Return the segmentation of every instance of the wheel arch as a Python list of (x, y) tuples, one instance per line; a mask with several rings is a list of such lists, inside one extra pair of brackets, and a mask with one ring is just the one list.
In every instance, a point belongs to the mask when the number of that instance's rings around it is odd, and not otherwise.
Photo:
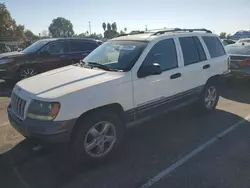
[(111, 103), (113, 104), (109, 104), (98, 107), (87, 111), (81, 114), (77, 119), (73, 127), (71, 134), (71, 139), (70, 137), (71, 142), (74, 140), (74, 136), (76, 133), (78, 129), (80, 124), (79, 122), (84, 120), (83, 119), (85, 118), (93, 113), (97, 113), (103, 111), (110, 111), (117, 115), (121, 120), (123, 123), (125, 119), (125, 115), (123, 107), (118, 103)]

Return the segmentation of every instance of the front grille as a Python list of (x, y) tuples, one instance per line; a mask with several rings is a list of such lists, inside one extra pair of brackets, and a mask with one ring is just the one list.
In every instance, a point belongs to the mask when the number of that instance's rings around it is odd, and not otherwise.
[(24, 119), (24, 114), (26, 102), (25, 100), (19, 97), (13, 92), (12, 91), (11, 100), (11, 107), (14, 112), (19, 118)]

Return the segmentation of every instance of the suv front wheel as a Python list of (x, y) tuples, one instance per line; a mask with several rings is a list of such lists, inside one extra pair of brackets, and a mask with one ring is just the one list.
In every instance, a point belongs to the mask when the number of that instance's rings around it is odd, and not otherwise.
[(73, 141), (71, 147), (72, 154), (75, 160), (79, 162), (94, 161), (101, 160), (107, 157), (117, 148), (121, 141), (124, 133), (124, 126), (122, 122), (118, 116), (112, 112), (106, 111), (100, 110), (102, 111), (97, 111), (87, 115), (81, 119), (77, 122), (76, 129), (72, 136)]

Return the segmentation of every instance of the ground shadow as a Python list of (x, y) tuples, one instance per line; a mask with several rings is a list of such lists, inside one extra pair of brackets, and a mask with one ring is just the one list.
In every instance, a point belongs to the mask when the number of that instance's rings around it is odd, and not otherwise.
[(12, 90), (15, 84), (16, 83), (6, 83), (5, 81), (1, 80), (0, 81), (0, 97), (10, 97), (11, 93)]
[[(32, 188), (56, 188), (64, 186), (73, 187), (138, 187), (143, 183), (147, 181), (147, 178), (159, 171), (163, 167), (171, 164), (214, 136), (244, 118), (222, 110), (217, 110), (212, 114), (202, 115), (190, 106), (181, 110), (164, 115), (159, 116), (149, 121), (128, 130), (126, 137), (118, 152), (107, 161), (95, 165), (75, 166), (67, 165), (72, 161), (64, 161), (62, 157), (63, 153), (57, 152), (44, 152), (38, 153), (31, 150), (34, 145), (30, 141), (25, 140), (8, 152), (4, 153), (0, 158), (1, 167), (0, 174), (0, 187), (22, 188), (24, 182)], [(67, 166), (67, 168), (62, 167)]]
[(249, 79), (231, 79), (225, 84), (221, 92), (221, 96), (224, 98), (234, 101), (243, 103), (250, 104), (250, 83)]

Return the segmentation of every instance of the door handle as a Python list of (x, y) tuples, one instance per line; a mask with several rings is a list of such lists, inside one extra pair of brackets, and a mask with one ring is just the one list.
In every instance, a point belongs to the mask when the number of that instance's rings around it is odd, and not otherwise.
[(171, 74), (170, 79), (175, 79), (179, 77), (181, 77), (181, 73), (177, 73), (172, 75)]
[(66, 57), (66, 55), (61, 55), (60, 58), (62, 58)]
[(206, 64), (208, 65), (204, 65), (203, 68), (203, 69), (207, 69), (210, 68), (210, 64)]

